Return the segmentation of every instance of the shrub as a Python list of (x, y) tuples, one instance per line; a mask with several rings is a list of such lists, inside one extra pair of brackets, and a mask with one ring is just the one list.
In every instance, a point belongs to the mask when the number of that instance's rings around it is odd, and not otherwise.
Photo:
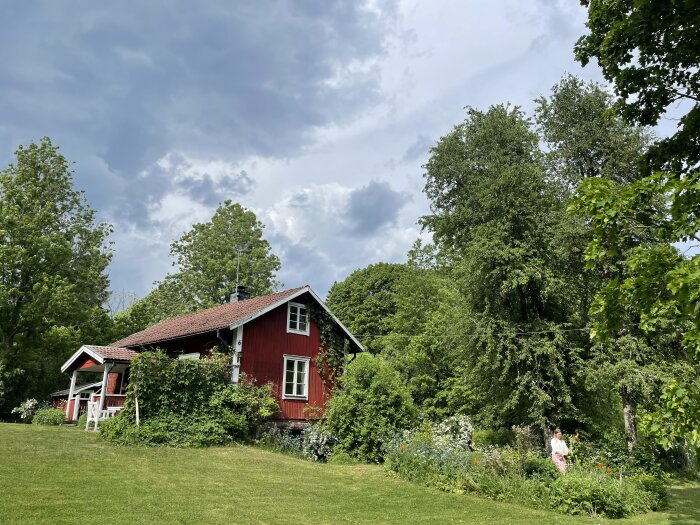
[(328, 460), (328, 463), (332, 464), (343, 465), (348, 465), (357, 464), (358, 460), (349, 455), (348, 453), (342, 450), (334, 450)]
[(81, 429), (85, 429), (87, 422), (87, 418), (88, 414), (85, 410), (79, 417), (77, 421), (76, 427)]
[(302, 451), (305, 458), (315, 461), (326, 462), (331, 456), (334, 446), (337, 442), (337, 438), (320, 423), (314, 423), (305, 428), (302, 433)]
[(132, 445), (158, 446), (165, 445), (175, 447), (198, 447), (229, 444), (233, 439), (224, 426), (217, 420), (204, 417), (185, 417), (173, 414), (167, 416), (163, 415), (148, 419), (139, 426), (134, 425), (120, 414), (102, 423), (99, 428), (102, 437), (117, 444)]
[(44, 408), (37, 410), (32, 419), (32, 424), (41, 425), (56, 425), (54, 426), (63, 425), (66, 421), (66, 416), (64, 410), (53, 408)]
[(473, 447), (478, 448), (485, 448), (493, 446), (504, 446), (514, 444), (514, 437), (512, 432), (507, 429), (475, 429), (472, 435), (472, 439)]
[(279, 452), (299, 457), (303, 457), (302, 442), (302, 434), (288, 429), (281, 430), (276, 424), (268, 424), (260, 427), (258, 431), (257, 443), (266, 448)]
[(524, 474), (529, 478), (535, 478), (543, 480), (554, 480), (559, 476), (559, 472), (554, 463), (549, 457), (543, 457), (531, 453), (526, 455), (523, 461), (523, 466)]
[(19, 414), (20, 418), (23, 422), (30, 423), (36, 411), (39, 407), (39, 402), (35, 399), (31, 398), (26, 400), (17, 407), (13, 408), (12, 414)]
[(667, 498), (664, 479), (640, 473), (627, 477), (605, 465), (590, 467), (572, 466), (568, 475), (560, 476), (551, 460), (530, 451), (523, 456), (520, 451), (509, 447), (492, 447), (471, 451), (437, 439), (435, 429), (438, 425), (423, 424), (415, 430), (402, 433), (393, 440), (387, 449), (386, 468), (400, 477), (450, 492), (474, 492), (498, 500), (515, 502), (538, 508), (551, 508), (563, 513), (601, 515), (616, 518), (663, 508)]
[[(235, 439), (243, 440), (252, 436), (263, 422), (275, 415), (279, 408), (276, 400), (272, 395), (272, 385), (256, 386), (242, 376), (239, 384), (233, 385), (229, 383), (227, 371), (227, 358), (218, 355), (208, 360), (172, 360), (160, 352), (145, 352), (132, 361), (131, 382), (128, 389), (124, 408), (118, 416), (100, 425), (102, 437), (111, 441), (124, 444), (167, 445), (175, 447), (221, 445), (229, 443)], [(135, 401), (138, 398), (141, 425), (136, 425)]]
[(438, 444), (441, 443), (450, 446), (460, 448), (466, 450), (471, 450), (472, 436), (474, 428), (469, 417), (462, 415), (455, 415), (437, 424), (434, 428), (435, 439)]
[(573, 467), (566, 475), (555, 480), (551, 487), (551, 508), (569, 514), (603, 515), (612, 518), (619, 518), (662, 508), (666, 501), (666, 487), (663, 481), (648, 475), (641, 475), (629, 477), (619, 477), (615, 472), (607, 473), (602, 468), (597, 471)]
[(244, 439), (254, 435), (261, 424), (277, 414), (279, 406), (273, 395), (271, 385), (256, 386), (246, 381), (244, 374), (241, 382), (237, 385), (228, 384), (213, 393), (209, 401), (209, 406), (207, 412), (211, 412), (213, 416), (226, 430), (228, 434), (239, 439)]
[(342, 381), (340, 391), (330, 400), (326, 418), (326, 428), (337, 436), (338, 442), (336, 449), (364, 462), (383, 462), (385, 446), (394, 434), (410, 427), (415, 421), (416, 411), (407, 386), (398, 373), (384, 359), (368, 354), (360, 354), (348, 367)]

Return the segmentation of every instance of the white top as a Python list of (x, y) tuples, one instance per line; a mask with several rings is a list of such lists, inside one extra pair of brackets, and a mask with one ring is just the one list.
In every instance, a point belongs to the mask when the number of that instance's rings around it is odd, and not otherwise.
[(551, 447), (553, 455), (558, 453), (564, 455), (568, 455), (569, 450), (565, 442), (556, 438), (552, 438), (551, 443)]

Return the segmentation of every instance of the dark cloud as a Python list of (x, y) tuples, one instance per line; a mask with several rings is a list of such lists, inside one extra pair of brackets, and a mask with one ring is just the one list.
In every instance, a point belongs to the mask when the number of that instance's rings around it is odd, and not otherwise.
[(127, 188), (122, 194), (115, 197), (117, 204), (115, 215), (120, 219), (146, 227), (150, 224), (147, 211), (149, 206), (160, 201), (165, 195), (173, 193), (184, 194), (194, 202), (213, 207), (229, 198), (234, 200), (239, 197), (249, 194), (255, 187), (255, 181), (245, 170), (214, 174), (197, 170), (188, 159), (179, 154), (170, 154), (161, 162), (153, 165), (139, 176), (138, 180)]
[(347, 212), (347, 220), (351, 226), (351, 234), (362, 236), (369, 235), (376, 232), (379, 228), (391, 224), (395, 224), (400, 210), (411, 198), (409, 194), (393, 190), (387, 182), (372, 181), (368, 185), (353, 191), (350, 197)]
[(214, 1), (192, 3), (182, 0), (139, 2), (98, 3), (86, 0), (68, 5), (47, 1), (38, 3), (3, 3), (0, 11), (0, 108), (5, 126), (0, 129), (0, 143), (30, 140), (48, 134), (60, 144), (74, 144), (78, 159), (87, 154), (97, 154), (111, 168), (129, 179), (171, 149), (234, 158), (244, 155), (287, 156), (307, 143), (312, 128), (352, 117), (379, 100), (379, 73), (371, 68), (348, 70), (383, 53), (386, 38), (397, 11), (392, 0), (380, 2), (381, 14), (366, 8), (359, 1), (298, 1), (274, 0), (249, 3)]
[(236, 197), (248, 194), (254, 188), (255, 184), (254, 180), (244, 170), (237, 173), (226, 174), (215, 180), (210, 174), (204, 173), (199, 179), (183, 179), (176, 184), (177, 188), (183, 190), (191, 199), (209, 206), (213, 206), (230, 197)]

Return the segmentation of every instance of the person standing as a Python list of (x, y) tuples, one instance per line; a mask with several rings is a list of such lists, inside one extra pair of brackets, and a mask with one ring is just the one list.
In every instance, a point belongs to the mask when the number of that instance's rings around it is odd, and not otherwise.
[(554, 431), (554, 436), (551, 441), (551, 449), (552, 459), (555, 465), (562, 475), (566, 475), (566, 456), (570, 453), (566, 443), (562, 438), (562, 432), (558, 427)]

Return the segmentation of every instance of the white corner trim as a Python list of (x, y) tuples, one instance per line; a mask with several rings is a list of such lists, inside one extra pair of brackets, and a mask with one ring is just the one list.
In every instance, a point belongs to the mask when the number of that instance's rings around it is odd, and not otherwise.
[(66, 371), (82, 354), (87, 354), (100, 364), (105, 364), (102, 356), (89, 349), (87, 346), (81, 346), (64, 364), (61, 368), (62, 373)]

